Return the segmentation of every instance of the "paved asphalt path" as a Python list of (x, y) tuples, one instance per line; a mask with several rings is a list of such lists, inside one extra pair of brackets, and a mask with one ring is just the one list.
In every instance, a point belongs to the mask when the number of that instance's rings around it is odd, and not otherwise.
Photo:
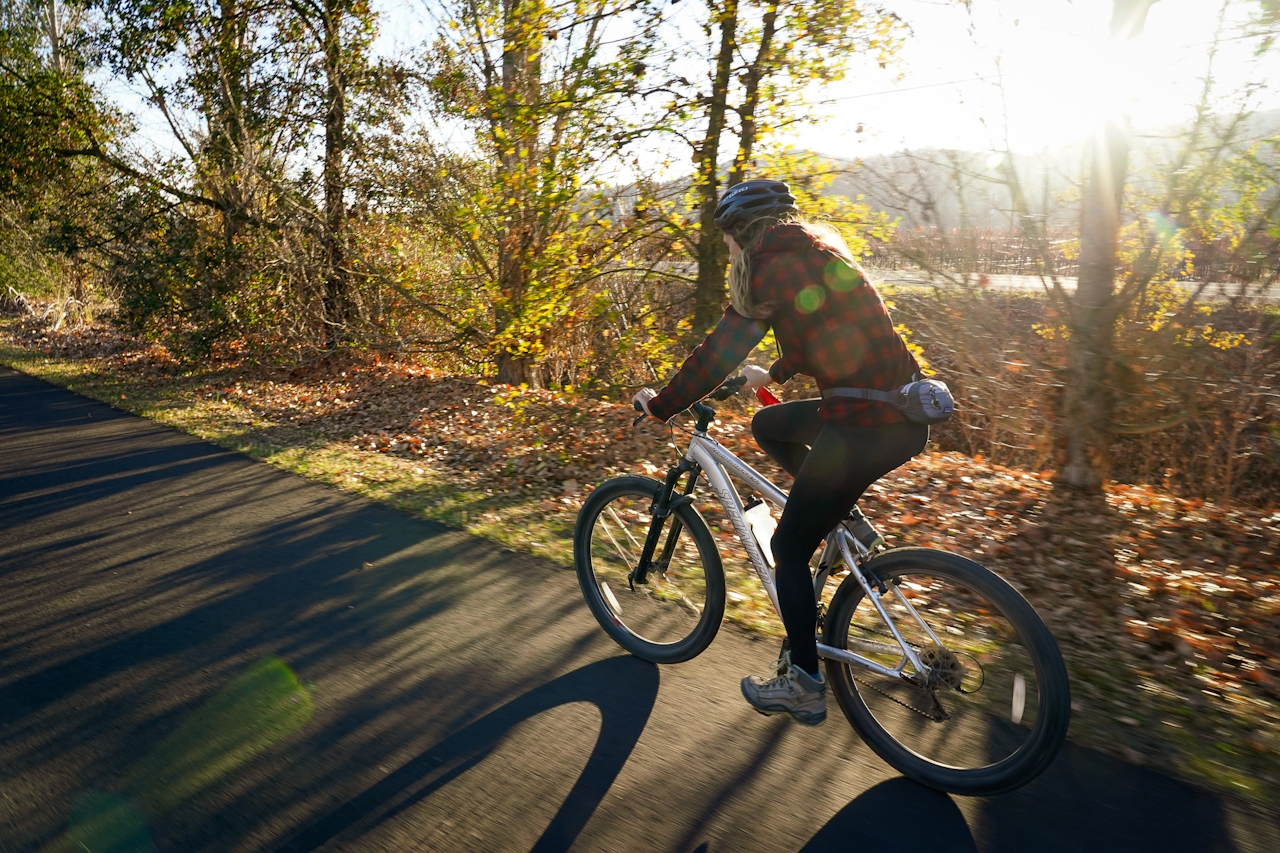
[(0, 850), (7, 851), (493, 851), (1000, 851), (1158, 851), (1162, 853), (1280, 849), (1277, 825), (1174, 780), (1071, 746), (1042, 779), (1018, 792), (994, 799), (948, 797), (903, 780), (873, 756), (833, 709), (828, 725), (816, 731), (753, 713), (738, 696), (737, 680), (773, 657), (775, 647), (727, 629), (697, 661), (661, 669), (623, 655), (594, 625), (569, 570), (296, 477), (27, 377), (0, 368)]

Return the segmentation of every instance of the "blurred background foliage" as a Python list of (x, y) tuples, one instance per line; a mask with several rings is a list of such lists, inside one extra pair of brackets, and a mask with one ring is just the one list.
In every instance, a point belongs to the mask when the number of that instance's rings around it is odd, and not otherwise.
[[(839, 229), (860, 261), (889, 280), (896, 321), (962, 401), (958, 417), (935, 434), (942, 446), (1024, 469), (1057, 469), (1078, 426), (1067, 400), (1086, 330), (1069, 281), (1080, 274), (1089, 151), (1069, 150), (1058, 159), (1076, 170), (1051, 182), (1048, 167), (1011, 152), (914, 151), (857, 164), (784, 147), (777, 130), (818, 117), (801, 93), (842, 76), (852, 51), (889, 64), (909, 32), (893, 15), (869, 4), (713, 2), (690, 8), (702, 34), (678, 57), (660, 35), (671, 5), (657, 0), (440, 0), (429, 5), (439, 26), (430, 42), (390, 60), (371, 50), (383, 21), (366, 0), (216, 0), (15, 0), (0, 11), (0, 302), (60, 327), (106, 321), (196, 367), (218, 356), (288, 366), (345, 348), (395, 353), (452, 372), (537, 388), (569, 388), (624, 397), (638, 385), (663, 383), (724, 300), (722, 243), (705, 211), (724, 187), (759, 174), (786, 178), (810, 215)], [(1103, 396), (1090, 465), (1110, 477), (1162, 484), (1179, 493), (1224, 501), (1275, 502), (1280, 495), (1277, 314), (1265, 299), (1278, 264), (1277, 125), (1246, 114), (1220, 115), (1206, 102), (1192, 124), (1151, 145), (1135, 144), (1117, 198), (1114, 283), (1102, 316), (1107, 344), (1097, 382)], [(126, 81), (164, 123), (168, 145), (158, 146), (106, 92), (112, 81)], [(1034, 276), (1040, 291), (1014, 295), (999, 286), (1002, 275)], [(692, 164), (684, 170), (640, 156), (657, 146)], [(1257, 26), (1275, 26), (1270, 5), (1261, 4)]]

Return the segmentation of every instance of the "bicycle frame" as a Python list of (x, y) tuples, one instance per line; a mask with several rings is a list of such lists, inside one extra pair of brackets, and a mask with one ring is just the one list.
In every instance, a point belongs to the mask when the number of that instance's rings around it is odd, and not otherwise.
[[(770, 599), (776, 612), (780, 613), (773, 574), (744, 518), (742, 500), (731, 479), (735, 476), (781, 510), (787, 502), (787, 494), (707, 434), (705, 428), (694, 432), (684, 458), (695, 466), (693, 477), (700, 468), (720, 502)], [(881, 602), (875, 587), (885, 585), (863, 570), (862, 564), (870, 552), (840, 525), (827, 539), (815, 579), (815, 596), (819, 598), (828, 574), (828, 562), (835, 548), (839, 551), (903, 652), (903, 657), (895, 667), (886, 667), (853, 652), (818, 643), (819, 657), (832, 659), (886, 676), (911, 679), (904, 669), (909, 662), (917, 673), (927, 677), (928, 669), (920, 660), (915, 650), (905, 641)], [(936, 644), (942, 644), (911, 605), (896, 585), (889, 585), (895, 596)]]

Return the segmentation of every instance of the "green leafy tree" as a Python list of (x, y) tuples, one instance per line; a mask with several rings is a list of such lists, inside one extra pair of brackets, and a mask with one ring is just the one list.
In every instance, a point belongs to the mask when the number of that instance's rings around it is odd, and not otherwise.
[(66, 180), (72, 168), (64, 153), (82, 146), (91, 134), (106, 132), (111, 120), (85, 80), (79, 58), (62, 43), (53, 49), (47, 33), (52, 29), (60, 40), (66, 32), (46, 22), (58, 13), (42, 5), (17, 3), (0, 12), (0, 114), (3, 118), (3, 131), (0, 135), (0, 193), (11, 202), (32, 202), (48, 188)]
[[(174, 193), (184, 201), (201, 203), (219, 212), (226, 246), (229, 250), (245, 225), (272, 227), (301, 222), (320, 237), (324, 254), (322, 302), (326, 342), (333, 347), (344, 337), (351, 301), (347, 243), (351, 105), (354, 91), (374, 75), (367, 56), (376, 18), (363, 0), (283, 0), (261, 4), (234, 0), (161, 1), (99, 0), (103, 22), (99, 42), (114, 71), (142, 85), (152, 106), (161, 113), (183, 156), (169, 164), (139, 163), (133, 170), (147, 177), (171, 168), (191, 181), (198, 191)], [(318, 205), (312, 205), (311, 170), (303, 167), (310, 133), (319, 126), (323, 133)]]
[(367, 85), (377, 76), (369, 61), (369, 48), (376, 31), (374, 14), (366, 0), (289, 0), (289, 6), (311, 38), (313, 48), (317, 50), (323, 75), (323, 90), (314, 93), (323, 116), (324, 146), (322, 173), (323, 197), (323, 241), (326, 264), (324, 295), (325, 320), (329, 345), (334, 347), (342, 340), (351, 309), (352, 278), (350, 273), (347, 195), (350, 185), (349, 161), (351, 144), (350, 114), (353, 91), (363, 83)]
[(536, 0), (462, 0), (443, 9), (446, 21), (428, 62), (431, 105), (439, 122), (467, 128), (470, 147), (466, 153), (437, 144), (425, 136), (416, 141), (417, 178), (404, 195), (455, 245), (462, 279), (473, 298), (455, 325), (471, 338), (485, 341), (500, 381), (539, 387), (546, 379), (541, 366), (557, 330), (567, 322), (588, 283), (601, 279), (633, 240), (620, 233), (621, 209), (605, 190), (608, 171), (628, 130), (618, 113), (645, 73), (642, 56), (653, 34), (649, 4), (632, 0), (582, 0), (550, 5)]
[(107, 175), (93, 165), (67, 155), (82, 148), (93, 138), (116, 136), (124, 131), (119, 118), (103, 105), (103, 100), (85, 78), (85, 66), (78, 48), (80, 15), (52, 0), (46, 3), (14, 3), (0, 11), (0, 195), (0, 290), (66, 296), (81, 307), (87, 304), (90, 267), (86, 251), (102, 235), (96, 205), (112, 195)]

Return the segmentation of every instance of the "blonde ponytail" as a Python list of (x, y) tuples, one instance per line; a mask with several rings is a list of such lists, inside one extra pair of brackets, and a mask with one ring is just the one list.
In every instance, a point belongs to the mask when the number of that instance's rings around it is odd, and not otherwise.
[(730, 301), (735, 311), (743, 316), (753, 318), (766, 318), (772, 314), (772, 305), (762, 305), (757, 302), (751, 289), (752, 265), (750, 255), (744, 247), (731, 261), (728, 276)]
[(774, 307), (773, 303), (761, 303), (757, 301), (751, 287), (754, 256), (766, 230), (773, 225), (797, 220), (792, 216), (779, 217), (766, 215), (750, 220), (739, 229), (735, 239), (741, 251), (731, 260), (728, 276), (730, 301), (735, 311), (745, 317), (764, 319), (772, 315)]
[(852, 262), (853, 257), (844, 239), (835, 228), (824, 223), (812, 222), (793, 214), (789, 214), (782, 217), (764, 216), (752, 220), (739, 229), (737, 238), (740, 251), (731, 261), (728, 273), (728, 281), (730, 301), (735, 311), (745, 317), (766, 319), (772, 315), (775, 308), (774, 303), (758, 303), (751, 286), (754, 257), (766, 230), (774, 224), (798, 224), (822, 245), (836, 251)]

